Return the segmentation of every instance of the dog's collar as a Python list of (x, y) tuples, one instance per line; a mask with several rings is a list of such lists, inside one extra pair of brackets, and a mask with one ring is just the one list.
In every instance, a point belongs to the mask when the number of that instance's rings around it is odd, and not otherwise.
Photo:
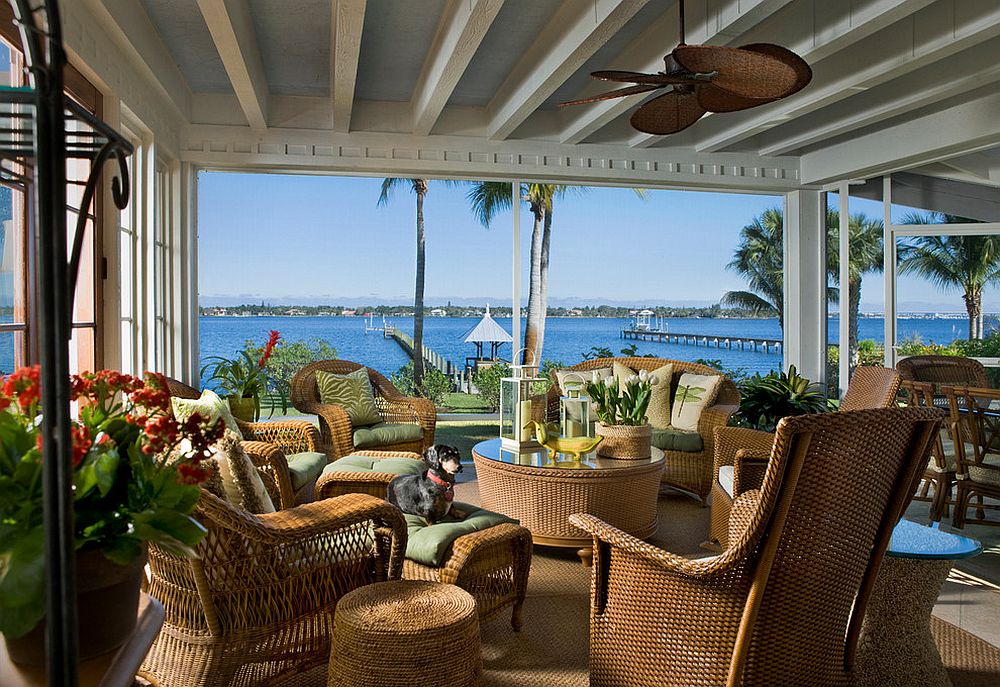
[(429, 479), (437, 485), (445, 488), (444, 496), (446, 501), (450, 501), (453, 500), (453, 484), (435, 475), (432, 471), (428, 470), (427, 475)]

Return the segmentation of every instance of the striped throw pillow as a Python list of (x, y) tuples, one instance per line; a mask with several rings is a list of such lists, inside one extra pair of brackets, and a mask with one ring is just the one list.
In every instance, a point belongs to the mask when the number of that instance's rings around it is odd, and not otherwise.
[(359, 427), (372, 425), (382, 421), (377, 408), (366, 368), (362, 368), (351, 373), (344, 375), (320, 371), (316, 371), (316, 380), (320, 401), (325, 404), (334, 404), (343, 407), (350, 418), (352, 426)]

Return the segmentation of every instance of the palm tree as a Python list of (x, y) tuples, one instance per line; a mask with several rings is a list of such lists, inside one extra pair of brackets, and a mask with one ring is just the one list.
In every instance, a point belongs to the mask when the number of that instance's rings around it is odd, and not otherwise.
[(408, 181), (416, 198), (416, 266), (414, 300), (413, 347), (413, 381), (414, 389), (420, 390), (424, 373), (423, 339), (425, 269), (426, 260), (425, 253), (425, 233), (423, 209), (424, 200), (428, 191), (428, 179), (415, 179), (387, 178), (382, 181), (380, 197), (377, 204), (382, 207), (387, 203), (391, 194), (395, 187)]
[[(917, 236), (899, 249), (899, 269), (901, 274), (914, 274), (924, 277), (943, 290), (956, 287), (962, 289), (969, 322), (969, 340), (983, 337), (982, 289), (988, 284), (1000, 282), (1000, 236), (958, 236)], [(927, 214), (911, 213), (903, 218), (903, 224), (939, 224), (972, 223), (978, 221), (957, 216), (934, 212)]]
[(726, 268), (744, 277), (748, 281), (749, 290), (725, 292), (721, 301), (721, 305), (745, 309), (757, 314), (777, 316), (782, 332), (784, 326), (783, 293), (783, 211), (779, 208), (768, 208), (740, 231), (740, 243)]
[[(856, 366), (858, 351), (858, 321), (860, 306), (860, 299), (863, 275), (870, 273), (880, 273), (883, 269), (883, 221), (869, 218), (863, 213), (856, 213), (849, 216), (849, 281), (850, 299), (848, 311), (849, 323), (849, 353), (852, 367)], [(835, 283), (839, 285), (839, 237), (840, 219), (838, 210), (827, 209), (827, 239), (829, 272)]]
[[(520, 189), (522, 201), (527, 203), (533, 217), (533, 224), (530, 257), (529, 293), (527, 319), (522, 346), (532, 354), (531, 364), (540, 364), (543, 344), (547, 304), (549, 257), (554, 200), (565, 195), (568, 189), (565, 185), (522, 183)], [(496, 213), (512, 208), (512, 184), (504, 182), (484, 181), (474, 182), (467, 196), (473, 211), (484, 226), (488, 227)], [(527, 352), (521, 360), (527, 363)]]

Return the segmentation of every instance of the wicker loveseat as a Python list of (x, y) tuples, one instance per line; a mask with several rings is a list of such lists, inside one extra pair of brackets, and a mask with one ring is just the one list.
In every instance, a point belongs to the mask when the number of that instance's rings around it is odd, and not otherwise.
[[(318, 431), (312, 424), (299, 420), (248, 423), (236, 419), (244, 440), (241, 446), (265, 478), (265, 483), (272, 482), (277, 493), (276, 506), (282, 509), (311, 501), (316, 480), (326, 462)], [(187, 399), (199, 399), (200, 392), (187, 384), (167, 377), (168, 388), (172, 397)]]
[[(697, 495), (704, 507), (713, 479), (714, 429), (727, 425), (730, 416), (738, 410), (740, 397), (736, 384), (724, 376), (714, 404), (703, 410), (698, 423), (698, 433), (701, 437), (702, 449), (697, 451), (665, 450), (665, 467), (662, 483)], [(653, 371), (667, 364), (673, 364), (673, 376), (671, 386), (672, 399), (681, 374), (686, 373), (723, 376), (720, 372), (709, 367), (695, 363), (658, 358), (636, 357), (617, 358), (601, 358), (584, 361), (567, 369), (583, 372), (610, 367), (616, 362), (632, 369)], [(546, 415), (549, 422), (558, 421), (560, 392), (553, 374), (553, 386), (548, 392), (546, 404)]]
[[(388, 379), (376, 371), (357, 363), (344, 360), (326, 360), (312, 363), (299, 370), (292, 378), (290, 400), (295, 408), (304, 413), (317, 415), (323, 442), (332, 461), (352, 453), (357, 449), (422, 452), (433, 444), (436, 420), (436, 410), (432, 400), (404, 396)], [(361, 446), (356, 445), (356, 431), (346, 410), (340, 406), (321, 402), (316, 377), (318, 371), (345, 375), (366, 368), (374, 396), (377, 409), (383, 423), (389, 427), (412, 426), (418, 429), (411, 438), (368, 443)]]

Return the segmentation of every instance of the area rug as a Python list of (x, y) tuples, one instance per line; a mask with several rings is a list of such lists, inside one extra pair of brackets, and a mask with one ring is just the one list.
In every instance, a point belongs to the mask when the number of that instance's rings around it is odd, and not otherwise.
[[(574, 551), (535, 547), (524, 611), (524, 626), (519, 634), (511, 630), (507, 614), (483, 625), (482, 632), (485, 684), (492, 687), (588, 687), (587, 674), (590, 571), (581, 564)], [(991, 687), (1000, 684), (1000, 649), (945, 621), (933, 618), (932, 629), (944, 662), (955, 687)], [(668, 493), (659, 501), (659, 530), (650, 542), (682, 555), (704, 554), (699, 545), (708, 529), (709, 512), (687, 497)], [(456, 499), (479, 504), (479, 494), (473, 475), (462, 475), (467, 479), (456, 487)]]

